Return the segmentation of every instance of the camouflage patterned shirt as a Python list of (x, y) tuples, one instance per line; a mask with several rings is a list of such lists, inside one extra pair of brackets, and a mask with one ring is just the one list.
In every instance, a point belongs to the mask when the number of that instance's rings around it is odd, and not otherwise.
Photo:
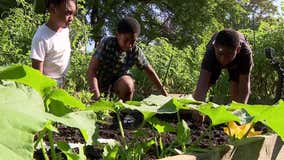
[(140, 69), (145, 69), (143, 68), (149, 64), (149, 63), (147, 59), (140, 48), (137, 46), (134, 47), (128, 51), (122, 51), (120, 48), (116, 37), (106, 37), (108, 38), (103, 38), (96, 50), (93, 56), (100, 61), (100, 64), (99, 69), (97, 73), (98, 83), (99, 81), (99, 87), (102, 91), (106, 91), (108, 90), (110, 85), (111, 85), (122, 76), (128, 74), (130, 74), (129, 70), (134, 64)]

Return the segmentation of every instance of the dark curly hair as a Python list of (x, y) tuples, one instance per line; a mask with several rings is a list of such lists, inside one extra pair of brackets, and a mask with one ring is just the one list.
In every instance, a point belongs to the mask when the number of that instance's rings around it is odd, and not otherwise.
[(217, 34), (215, 41), (215, 44), (224, 46), (228, 47), (232, 49), (236, 49), (240, 44), (240, 40), (239, 33), (236, 31), (232, 29), (225, 29), (221, 31)]
[[(46, 2), (47, 10), (49, 8), (51, 4), (55, 4), (53, 5), (58, 6), (62, 3), (66, 3), (68, 0), (47, 0)], [(76, 4), (76, 8), (77, 6), (77, 0), (69, 0), (70, 1), (74, 1)]]
[(118, 25), (117, 26), (117, 32), (120, 33), (137, 33), (139, 36), (141, 29), (140, 30), (140, 25), (139, 23), (135, 18), (131, 17), (126, 17), (119, 21)]

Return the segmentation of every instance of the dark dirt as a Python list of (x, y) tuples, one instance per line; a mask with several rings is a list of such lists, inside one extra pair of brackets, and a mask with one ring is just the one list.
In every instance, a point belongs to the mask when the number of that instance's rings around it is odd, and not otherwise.
[[(146, 124), (142, 129), (145, 136), (138, 137), (134, 135), (135, 128), (141, 124), (143, 120), (141, 113), (137, 112), (132, 112), (130, 118), (127, 115), (130, 113), (126, 112), (121, 114), (121, 118), (124, 123), (126, 141), (130, 142), (136, 139), (137, 143), (146, 139), (153, 138), (158, 135), (150, 126)], [(195, 143), (199, 138), (201, 136), (204, 136), (197, 147), (204, 148), (208, 148), (210, 145), (210, 137), (204, 135), (210, 124), (210, 119), (206, 116), (201, 122), (195, 123), (197, 122), (192, 119), (196, 120), (196, 116), (190, 112), (180, 112), (180, 118), (186, 121), (191, 131), (191, 135), (192, 143)], [(58, 127), (59, 133), (54, 134), (55, 141), (62, 141), (72, 143), (85, 143), (79, 129), (64, 126), (60, 124), (56, 124), (57, 129)], [(114, 120), (117, 118), (113, 118), (113, 122), (112, 125), (98, 125), (99, 129), (99, 138), (111, 139), (115, 139), (122, 142), (122, 140), (117, 122)], [(224, 125), (220, 125), (212, 128), (212, 134), (211, 143), (215, 146), (224, 144), (228, 143), (228, 137), (223, 131)], [(89, 160), (100, 159), (102, 155), (103, 149), (96, 146), (86, 146), (85, 150), (85, 154)], [(162, 115), (156, 115), (156, 117), (171, 124), (175, 126), (177, 122), (177, 114), (164, 114)], [(176, 133), (166, 133), (162, 134), (162, 138), (164, 146), (168, 146), (174, 141), (176, 137)], [(157, 153), (156, 146), (154, 146), (148, 150), (147, 154), (143, 159), (157, 159)], [(41, 151), (36, 151), (34, 156), (36, 160), (42, 160)], [(44, 140), (47, 140), (46, 136)]]

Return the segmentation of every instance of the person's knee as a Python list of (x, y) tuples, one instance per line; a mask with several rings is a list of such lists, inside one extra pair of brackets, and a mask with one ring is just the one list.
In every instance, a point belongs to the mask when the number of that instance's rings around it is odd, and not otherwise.
[(134, 85), (133, 80), (129, 78), (129, 79), (126, 80), (124, 84), (124, 92), (128, 95), (135, 93), (134, 92)]
[(134, 83), (133, 79), (129, 76), (124, 76), (120, 78), (116, 84), (116, 89), (118, 93), (129, 95), (129, 94), (133, 94), (135, 89), (134, 87)]

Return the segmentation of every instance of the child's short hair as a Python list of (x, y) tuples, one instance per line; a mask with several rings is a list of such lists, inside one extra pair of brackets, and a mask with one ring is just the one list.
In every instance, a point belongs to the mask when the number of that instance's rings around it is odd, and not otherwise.
[(77, 7), (77, 1), (75, 0), (47, 0), (47, 5), (46, 5), (48, 9), (52, 3), (53, 4), (56, 6), (58, 6), (62, 3), (66, 3), (68, 1), (74, 1), (76, 4)]
[(123, 18), (123, 19), (119, 21), (117, 28), (117, 32), (120, 33), (137, 33), (139, 36), (141, 29), (140, 30), (140, 25), (139, 23), (135, 18), (131, 17), (126, 17), (128, 18)]
[(215, 45), (216, 44), (228, 47), (232, 49), (236, 49), (240, 44), (240, 40), (239, 33), (236, 31), (232, 29), (225, 29), (221, 31), (217, 34), (215, 41)]

